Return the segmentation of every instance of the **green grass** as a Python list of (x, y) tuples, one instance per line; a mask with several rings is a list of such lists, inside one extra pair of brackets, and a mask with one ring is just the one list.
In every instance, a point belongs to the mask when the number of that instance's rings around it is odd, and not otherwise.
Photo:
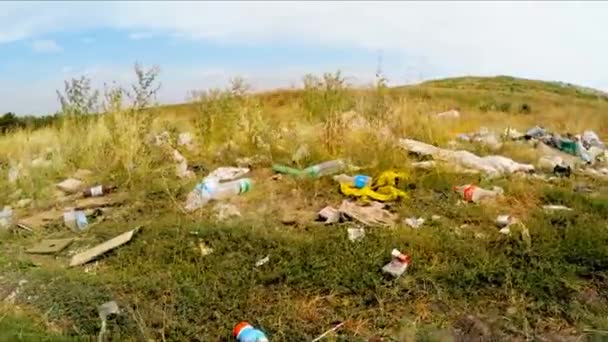
[[(113, 183), (130, 197), (124, 207), (82, 235), (66, 250), (55, 257), (26, 255), (23, 250), (44, 236), (73, 236), (59, 225), (37, 229), (36, 234), (4, 234), (0, 240), (0, 294), (11, 292), (20, 279), (28, 279), (16, 303), (0, 313), (0, 339), (62, 341), (95, 339), (100, 327), (97, 306), (114, 299), (123, 311), (107, 323), (111, 341), (231, 341), (231, 328), (244, 319), (265, 330), (273, 341), (309, 341), (340, 322), (347, 324), (327, 341), (366, 341), (373, 336), (383, 336), (388, 341), (471, 340), (486, 325), (486, 340), (520, 340), (550, 335), (594, 337), (585, 329), (608, 330), (608, 298), (606, 272), (608, 265), (608, 203), (603, 182), (578, 177), (555, 184), (511, 177), (491, 181), (477, 175), (455, 175), (446, 170), (423, 172), (409, 170), (410, 157), (394, 145), (397, 138), (405, 136), (444, 145), (458, 133), (476, 130), (483, 124), (497, 130), (511, 124), (521, 130), (538, 122), (557, 130), (591, 128), (606, 137), (606, 102), (532, 81), (501, 77), (493, 79), (468, 78), (430, 82), (420, 86), (368, 91), (326, 84), (301, 91), (276, 92), (256, 96), (221, 93), (196, 103), (156, 108), (139, 116), (125, 111), (33, 131), (18, 131), (0, 138), (0, 159), (6, 163), (18, 161), (24, 165), (24, 176), (14, 185), (0, 177), (0, 195), (6, 198), (34, 197), (35, 207), (18, 211), (21, 216), (53, 204), (53, 184), (82, 166), (95, 171), (94, 182)], [(325, 205), (338, 206), (343, 198), (330, 178), (317, 180), (271, 179), (270, 162), (290, 164), (291, 155), (302, 142), (310, 145), (311, 155), (304, 163), (311, 164), (336, 156), (346, 158), (372, 176), (390, 168), (411, 173), (411, 180), (400, 186), (409, 192), (411, 198), (391, 206), (400, 217), (423, 216), (428, 220), (418, 231), (400, 224), (393, 229), (369, 228), (363, 241), (348, 242), (346, 230), (352, 223), (324, 226), (309, 219)], [(180, 211), (179, 206), (205, 170), (191, 180), (176, 180), (169, 151), (148, 145), (147, 135), (165, 130), (174, 134), (188, 129), (196, 135), (197, 149), (183, 152), (190, 164), (206, 170), (233, 163), (238, 158), (258, 155), (268, 159), (253, 169), (254, 191), (230, 201), (240, 209), (243, 218), (217, 223), (210, 206), (191, 216)], [(94, 245), (141, 224), (145, 227), (128, 243), (88, 266), (68, 269), (69, 251)], [(485, 187), (503, 186), (505, 197), (492, 205), (460, 204), (451, 187), (472, 182)], [(413, 256), (413, 264), (401, 278), (393, 280), (380, 272), (394, 247)], [(506, 213), (518, 216), (530, 231), (532, 243), (529, 247), (515, 230), (509, 237), (499, 233), (493, 222), (497, 215)], [(345, 110), (355, 110), (372, 123), (372, 130), (353, 130), (340, 117)], [(508, 144), (499, 152), (520, 161), (535, 162), (538, 156), (527, 147)], [(41, 170), (30, 167), (28, 162), (48, 147), (54, 149), (51, 167)], [(427, 116), (457, 105), (464, 115), (460, 120), (440, 122)], [(574, 193), (572, 187), (582, 181), (598, 190), (594, 196)], [(574, 212), (543, 213), (542, 204), (565, 204)], [(281, 216), (292, 213), (303, 217), (294, 227), (281, 224)], [(199, 248), (202, 241), (215, 251), (202, 257)], [(268, 254), (271, 262), (256, 269), (254, 263)], [(531, 113), (516, 112), (522, 102), (531, 106)], [(438, 222), (429, 220), (433, 214), (442, 216)], [(576, 111), (578, 120), (566, 120)]]

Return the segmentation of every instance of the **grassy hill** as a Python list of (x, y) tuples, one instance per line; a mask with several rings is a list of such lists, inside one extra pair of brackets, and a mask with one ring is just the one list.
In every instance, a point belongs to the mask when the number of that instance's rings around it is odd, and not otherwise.
[[(58, 220), (32, 228), (34, 232), (3, 233), (0, 242), (0, 296), (19, 290), (14, 303), (4, 302), (0, 305), (0, 339), (66, 341), (95, 338), (100, 328), (97, 306), (111, 299), (118, 303), (122, 312), (108, 321), (108, 336), (119, 341), (229, 341), (232, 326), (244, 319), (265, 330), (273, 341), (310, 341), (339, 322), (346, 324), (326, 341), (424, 341), (523, 340), (560, 341), (586, 337), (601, 340), (608, 329), (608, 295), (607, 291), (608, 246), (606, 181), (575, 172), (572, 177), (548, 181), (530, 177), (509, 176), (491, 180), (480, 175), (458, 173), (450, 166), (425, 171), (412, 168), (414, 159), (397, 146), (397, 139), (406, 137), (446, 147), (459, 133), (475, 131), (482, 126), (500, 133), (509, 126), (524, 131), (537, 124), (562, 133), (592, 129), (602, 137), (608, 136), (607, 97), (575, 87), (500, 76), (493, 78), (467, 77), (426, 82), (420, 85), (391, 88), (352, 89), (335, 78), (318, 79), (303, 90), (277, 91), (254, 95), (226, 90), (209, 93), (190, 103), (133, 111), (127, 108), (88, 118), (65, 118), (43, 129), (14, 131), (0, 138), (0, 198), (15, 209), (16, 220), (53, 208), (61, 211), (71, 202), (56, 191), (55, 184), (82, 168), (94, 171), (86, 185), (115, 184), (126, 201), (103, 215), (105, 219), (81, 234), (73, 233)], [(395, 228), (366, 228), (366, 238), (354, 243), (347, 239), (347, 229), (358, 225), (351, 221), (327, 226), (314, 221), (316, 213), (328, 204), (337, 207), (345, 199), (330, 176), (314, 180), (273, 177), (272, 162), (301, 167), (340, 157), (361, 168), (358, 172), (374, 177), (386, 169), (406, 172), (410, 179), (399, 187), (408, 193), (408, 199), (392, 203), (390, 210), (400, 218)], [(182, 210), (187, 195), (208, 172), (219, 166), (232, 166), (246, 157), (251, 158), (253, 191), (226, 201), (236, 207), (242, 216), (221, 220), (212, 204), (190, 215)], [(132, 241), (87, 266), (67, 268), (72, 254), (140, 225), (144, 226)], [(459, 146), (480, 155), (498, 154), (536, 165), (543, 152), (529, 145), (507, 141), (496, 151), (472, 143)], [(501, 199), (487, 204), (462, 204), (451, 187), (468, 183), (505, 188)], [(171, 148), (154, 146), (152, 137), (164, 131), (171, 133), (170, 145), (182, 153), (197, 176), (189, 180), (176, 177)], [(28, 255), (25, 250), (43, 238), (76, 237), (72, 245), (55, 256)], [(403, 276), (395, 280), (380, 273), (395, 247), (412, 256), (413, 263)], [(518, 234), (503, 235), (493, 223), (498, 214), (515, 215), (529, 230), (531, 245)], [(176, 137), (179, 132), (192, 132), (196, 146), (192, 151), (177, 145)], [(411, 215), (428, 219), (420, 229), (412, 229), (402, 222)], [(435, 119), (435, 113), (459, 107), (460, 119)], [(570, 212), (545, 212), (543, 204), (563, 204), (574, 209)], [(310, 152), (296, 162), (291, 161), (295, 152), (305, 144)], [(12, 184), (6, 175), (12, 167), (19, 168), (20, 177)], [(210, 255), (201, 254), (201, 242), (214, 249)], [(256, 268), (255, 261), (269, 255), (269, 263)], [(591, 189), (591, 194), (573, 190), (581, 184)], [(21, 209), (16, 204), (22, 199), (33, 200)], [(45, 167), (31, 161), (39, 158), (49, 162)]]

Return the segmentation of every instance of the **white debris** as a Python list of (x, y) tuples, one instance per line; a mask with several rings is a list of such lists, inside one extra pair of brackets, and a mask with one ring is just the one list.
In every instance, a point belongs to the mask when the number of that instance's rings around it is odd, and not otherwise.
[(194, 150), (193, 137), (191, 133), (189, 132), (183, 132), (185, 133), (181, 133), (178, 135), (177, 144), (179, 146), (183, 146), (190, 151)]
[(347, 229), (348, 239), (352, 242), (354, 242), (361, 239), (365, 237), (365, 229), (363, 228), (349, 228)]
[(20, 175), (21, 169), (21, 164), (17, 165), (15, 165), (11, 166), (8, 172), (8, 182), (12, 184), (16, 183)]
[(435, 115), (437, 118), (458, 118), (460, 117), (460, 113), (458, 110), (454, 109), (443, 112), (442, 112)]
[(336, 209), (330, 206), (326, 206), (326, 207), (319, 211), (318, 215), (320, 218), (325, 220), (324, 222), (328, 224), (339, 222), (340, 218), (340, 212)]
[(81, 181), (77, 179), (73, 178), (69, 178), (57, 184), (57, 187), (62, 191), (68, 194), (71, 194), (79, 192), (84, 187), (84, 183)]
[(205, 179), (214, 179), (219, 182), (233, 180), (241, 177), (250, 172), (250, 168), (230, 167), (219, 167), (209, 174)]
[(165, 131), (160, 134), (155, 136), (154, 139), (154, 145), (159, 146), (165, 145), (169, 143), (170, 137), (170, 136), (169, 132)]
[(199, 245), (199, 249), (202, 256), (206, 256), (212, 254), (214, 250), (203, 242), (200, 242)]
[(570, 211), (574, 210), (570, 208), (562, 205), (544, 205), (543, 208), (544, 210), (551, 211), (555, 211), (562, 210), (566, 211)]
[(20, 294), (21, 289), (28, 281), (24, 279), (21, 279), (18, 283), (17, 287), (7, 296), (4, 298), (4, 302), (11, 304), (14, 304), (18, 295)]
[(416, 229), (421, 227), (425, 220), (424, 218), (420, 218), (413, 217), (409, 218), (404, 219), (404, 223), (411, 227)]
[(194, 177), (194, 173), (190, 170), (188, 170), (188, 163), (185, 157), (178, 151), (174, 149), (173, 152), (173, 156), (174, 160), (176, 163), (176, 173), (177, 177), (182, 178), (190, 178)]
[(418, 154), (432, 156), (434, 159), (457, 165), (464, 168), (479, 170), (492, 178), (507, 174), (511, 174), (517, 172), (534, 172), (534, 166), (529, 164), (522, 164), (505, 157), (496, 155), (492, 156), (480, 157), (468, 151), (455, 151), (439, 148), (435, 146), (410, 139), (399, 139), (399, 145), (407, 151)]
[(215, 213), (216, 211), (216, 216), (219, 221), (227, 220), (228, 219), (237, 217), (241, 217), (241, 213), (235, 205), (228, 203), (217, 203), (214, 207)]
[(0, 228), (4, 229), (9, 227), (12, 221), (13, 212), (11, 207), (9, 206), (5, 206), (1, 212), (0, 210)]
[(255, 267), (260, 267), (269, 262), (269, 256), (267, 256), (259, 260), (255, 263)]

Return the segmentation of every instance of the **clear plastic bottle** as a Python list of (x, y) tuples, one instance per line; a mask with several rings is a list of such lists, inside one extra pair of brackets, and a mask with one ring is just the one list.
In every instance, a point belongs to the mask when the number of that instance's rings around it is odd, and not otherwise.
[(365, 175), (361, 175), (349, 176), (345, 174), (341, 174), (333, 177), (334, 180), (340, 183), (346, 183), (350, 185), (358, 188), (362, 188), (372, 183), (372, 178), (370, 177)]
[(220, 183), (214, 179), (208, 179), (197, 185), (196, 187), (188, 196), (185, 207), (186, 211), (193, 211), (203, 206), (212, 200), (219, 200), (228, 198), (251, 191), (252, 181), (248, 178), (244, 178), (228, 182)]
[(345, 163), (341, 160), (333, 160), (314, 165), (309, 167), (303, 170), (303, 172), (311, 177), (316, 178), (337, 173), (345, 168)]
[(261, 330), (257, 329), (252, 326), (247, 322), (243, 321), (236, 325), (232, 332), (234, 337), (236, 338), (238, 342), (269, 342), (268, 337)]
[(9, 227), (12, 221), (13, 212), (11, 207), (9, 206), (5, 206), (1, 212), (0, 210), (0, 228), (4, 228)]

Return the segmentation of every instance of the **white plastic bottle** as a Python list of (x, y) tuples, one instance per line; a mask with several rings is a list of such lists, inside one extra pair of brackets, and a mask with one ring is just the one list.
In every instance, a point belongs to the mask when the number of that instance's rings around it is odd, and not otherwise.
[(345, 168), (345, 164), (342, 160), (334, 160), (328, 161), (315, 165), (309, 167), (303, 170), (303, 172), (313, 178), (316, 178), (337, 173)]
[(250, 191), (252, 186), (252, 181), (248, 178), (244, 178), (228, 182), (220, 183), (213, 179), (208, 179), (197, 185), (195, 189), (189, 194), (185, 206), (185, 210), (189, 211), (193, 211), (200, 208), (212, 200), (220, 200), (236, 196)]

